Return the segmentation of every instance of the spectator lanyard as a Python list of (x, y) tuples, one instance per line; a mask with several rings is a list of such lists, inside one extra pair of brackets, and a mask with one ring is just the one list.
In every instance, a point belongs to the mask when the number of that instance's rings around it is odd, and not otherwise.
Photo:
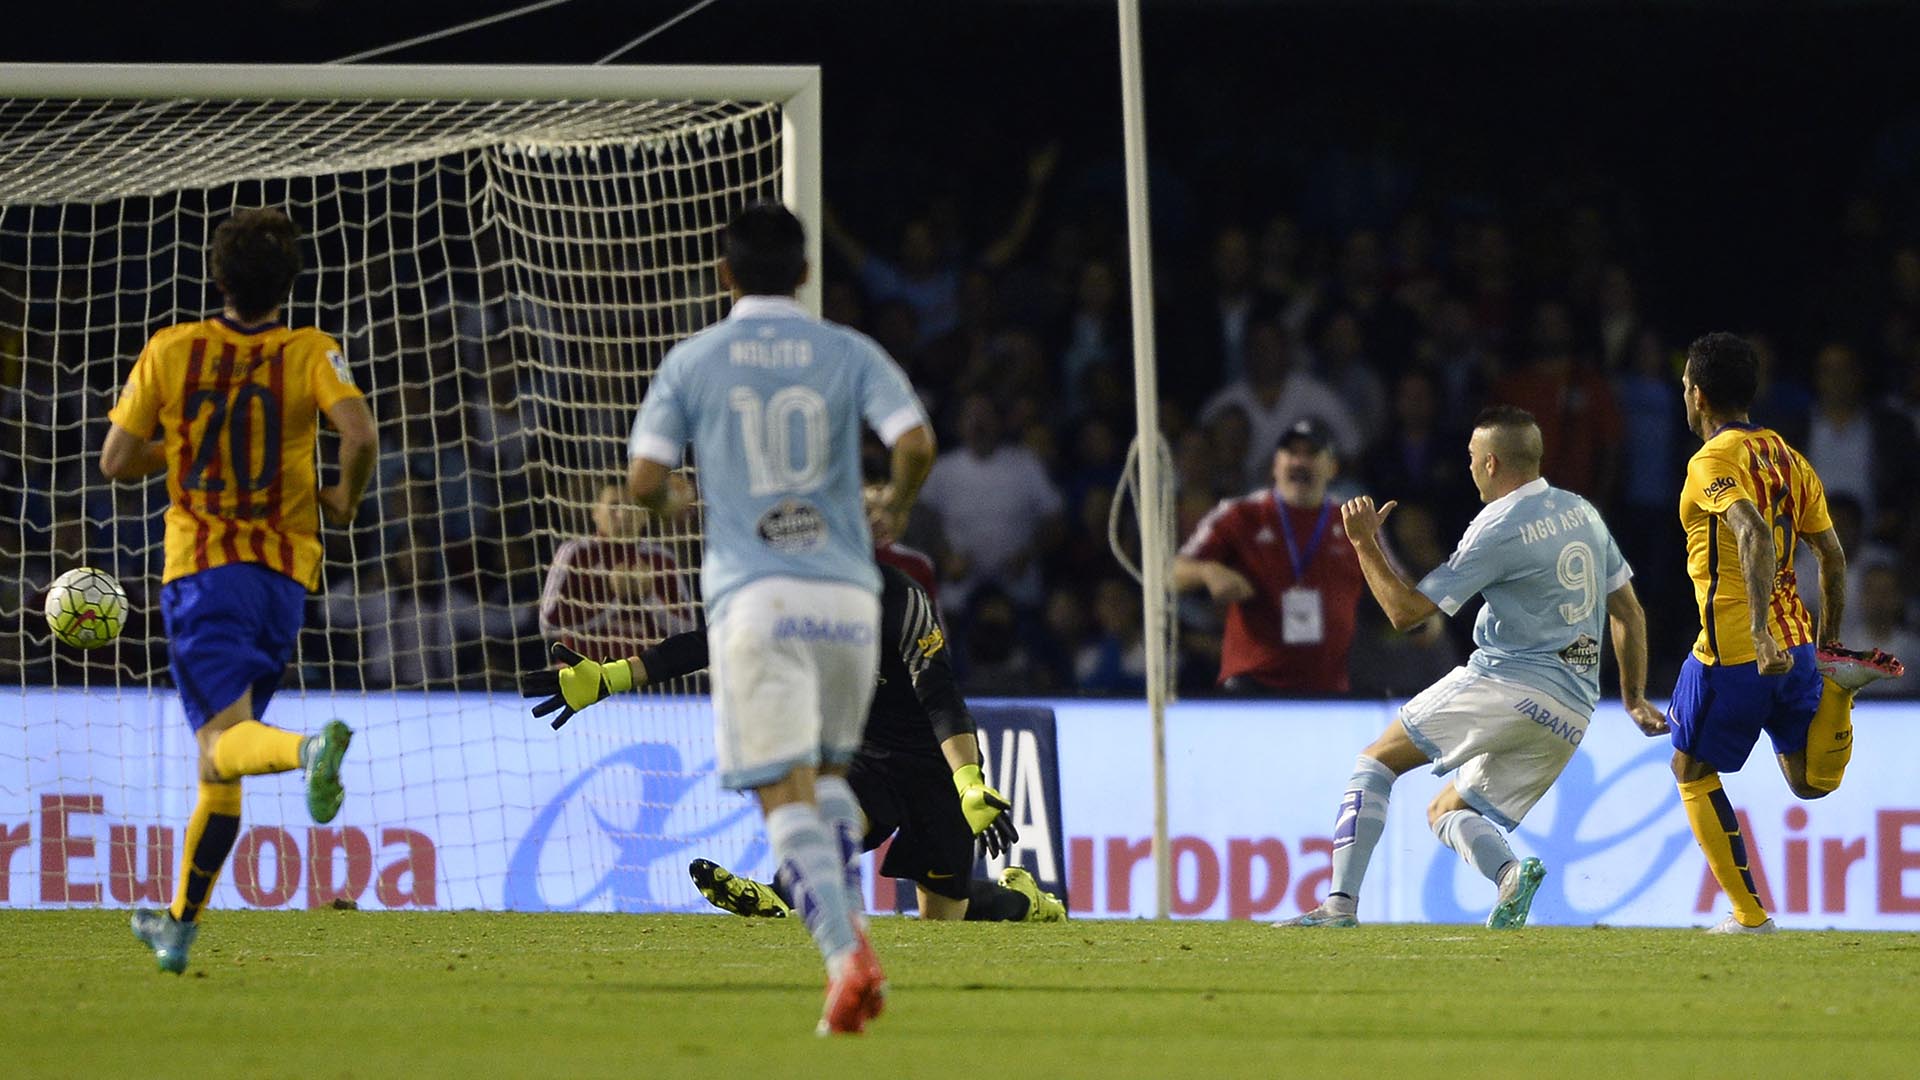
[(1287, 549), (1296, 584), (1302, 581), (1322, 544), (1334, 504), (1324, 500), (1318, 520), (1303, 557), (1296, 545), (1285, 505), (1275, 490), (1269, 495), (1282, 526), (1281, 533)]
[(1296, 548), (1286, 507), (1275, 490), (1272, 497), (1294, 574), (1293, 582), (1281, 592), (1279, 608), (1281, 644), (1295, 646), (1318, 646), (1324, 643), (1326, 634), (1324, 610), (1320, 590), (1304, 583), (1304, 576), (1321, 546), (1333, 508), (1332, 501), (1323, 501), (1319, 518), (1304, 555)]

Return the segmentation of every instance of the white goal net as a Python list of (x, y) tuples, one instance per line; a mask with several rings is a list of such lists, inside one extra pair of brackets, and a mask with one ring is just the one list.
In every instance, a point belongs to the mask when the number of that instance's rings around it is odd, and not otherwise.
[[(557, 733), (529, 715), (517, 682), (558, 638), (593, 656), (627, 651), (697, 623), (698, 521), (653, 522), (599, 494), (624, 479), (626, 435), (654, 367), (670, 345), (726, 313), (714, 272), (720, 227), (745, 203), (818, 193), (813, 71), (740, 79), (695, 68), (678, 94), (672, 70), (566, 89), (569, 73), (547, 72), (541, 93), (483, 90), (527, 80), (525, 71), (427, 75), (414, 95), (405, 69), (283, 70), (275, 92), (200, 92), (194, 73), (162, 72), (176, 92), (123, 93), (129, 73), (106, 70), (94, 95), (84, 72), (56, 71), (62, 94), (28, 92), (13, 73), (0, 101), (0, 667), (0, 905), (145, 903), (169, 898), (195, 782), (193, 742), (172, 691), (158, 601), (164, 481), (110, 484), (96, 467), (109, 411), (139, 349), (156, 328), (218, 312), (205, 258), (213, 229), (237, 207), (281, 206), (303, 230), (306, 264), (284, 318), (336, 336), (382, 430), (379, 468), (355, 527), (323, 530), (327, 563), (291, 668), (264, 719), (303, 732), (337, 715), (355, 728), (345, 811), (326, 829), (307, 821), (297, 776), (248, 780), (241, 839), (212, 905), (667, 910), (695, 905), (684, 867), (694, 854), (751, 867), (765, 857), (751, 805), (713, 785), (707, 703), (692, 684), (606, 702)], [(84, 653), (53, 641), (38, 610), (48, 582), (80, 564), (117, 574), (132, 600), (127, 629), (113, 645)]]

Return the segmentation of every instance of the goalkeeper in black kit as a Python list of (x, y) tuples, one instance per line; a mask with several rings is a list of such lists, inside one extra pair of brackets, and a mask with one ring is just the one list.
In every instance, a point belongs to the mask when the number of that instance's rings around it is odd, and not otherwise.
[[(974, 723), (954, 681), (943, 633), (926, 592), (902, 571), (882, 564), (881, 653), (876, 690), (860, 746), (847, 775), (867, 824), (862, 847), (869, 852), (893, 836), (879, 872), (916, 882), (920, 915), (926, 919), (1054, 922), (1066, 919), (1065, 907), (1053, 894), (1041, 892), (1027, 870), (1009, 866), (998, 883), (972, 878), (976, 838), (996, 857), (1018, 838), (1004, 797), (984, 782)], [(551, 724), (557, 730), (577, 712), (615, 693), (637, 689), (704, 669), (708, 663), (707, 635), (701, 630), (670, 637), (633, 658), (595, 662), (556, 642), (549, 651), (560, 667), (527, 675), (522, 684), (525, 696), (545, 698), (532, 708), (536, 717), (557, 713)], [(699, 891), (713, 906), (744, 916), (784, 917), (791, 903), (783, 882), (763, 883), (735, 875), (710, 861), (697, 858), (688, 870)]]

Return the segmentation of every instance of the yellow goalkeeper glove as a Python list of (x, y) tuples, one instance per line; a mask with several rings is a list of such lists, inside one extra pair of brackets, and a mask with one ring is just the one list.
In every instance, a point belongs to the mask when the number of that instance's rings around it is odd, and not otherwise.
[(556, 730), (565, 724), (578, 712), (614, 693), (630, 691), (635, 686), (630, 660), (625, 659), (593, 662), (561, 642), (550, 645), (549, 656), (561, 667), (530, 673), (521, 680), (524, 697), (546, 696), (532, 708), (533, 716), (541, 717), (558, 710), (559, 714), (549, 724)]
[(978, 764), (964, 765), (952, 774), (960, 800), (963, 814), (974, 835), (980, 838), (989, 856), (998, 857), (1018, 840), (1018, 833), (1007, 813), (1012, 807), (998, 791), (987, 785)]

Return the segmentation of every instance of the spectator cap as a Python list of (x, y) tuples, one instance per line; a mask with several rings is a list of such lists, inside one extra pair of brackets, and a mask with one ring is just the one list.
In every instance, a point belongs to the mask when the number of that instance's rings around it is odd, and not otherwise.
[(1331, 432), (1327, 425), (1318, 416), (1306, 416), (1297, 420), (1287, 427), (1276, 443), (1275, 450), (1285, 448), (1296, 441), (1306, 441), (1308, 452), (1318, 452), (1328, 450), (1332, 444)]

